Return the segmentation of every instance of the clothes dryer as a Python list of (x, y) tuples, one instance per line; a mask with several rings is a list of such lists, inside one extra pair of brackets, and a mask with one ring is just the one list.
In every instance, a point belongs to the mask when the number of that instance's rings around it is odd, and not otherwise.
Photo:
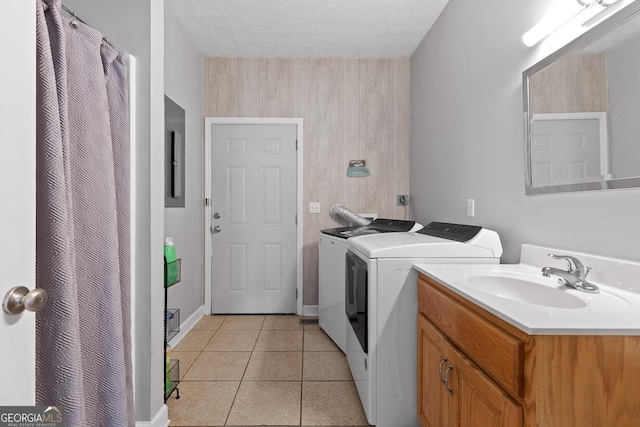
[(347, 321), (344, 309), (345, 293), (345, 257), (348, 246), (346, 239), (357, 236), (397, 232), (415, 231), (421, 229), (422, 225), (414, 221), (378, 218), (365, 226), (344, 227), (322, 230), (319, 237), (319, 325), (344, 353), (346, 350)]
[(498, 263), (503, 252), (498, 233), (476, 226), (433, 222), (418, 232), (394, 233), (354, 237), (347, 240), (345, 314), (348, 320), (346, 354), (353, 377), (369, 423), (378, 427), (399, 426), (407, 427), (419, 425), (416, 412), (416, 352), (417, 272), (412, 267), (416, 263), (477, 264)]

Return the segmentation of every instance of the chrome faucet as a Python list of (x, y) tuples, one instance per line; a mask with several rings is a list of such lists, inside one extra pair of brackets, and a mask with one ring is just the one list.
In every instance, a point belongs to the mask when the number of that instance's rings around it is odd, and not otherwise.
[(553, 275), (558, 277), (558, 283), (569, 286), (581, 291), (589, 293), (600, 293), (598, 286), (587, 281), (586, 277), (591, 269), (590, 267), (586, 267), (576, 258), (572, 256), (564, 255), (549, 254), (549, 256), (555, 259), (563, 259), (567, 261), (568, 265), (568, 269), (564, 270), (552, 267), (546, 267), (542, 268), (542, 273), (544, 277), (549, 277)]

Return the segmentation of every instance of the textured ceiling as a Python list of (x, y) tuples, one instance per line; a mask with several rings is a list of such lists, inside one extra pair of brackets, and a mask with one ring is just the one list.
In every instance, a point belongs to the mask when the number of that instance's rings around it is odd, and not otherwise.
[(210, 57), (407, 57), (411, 55), (444, 8), (448, 0), (165, 0), (165, 4), (172, 10), (202, 55)]

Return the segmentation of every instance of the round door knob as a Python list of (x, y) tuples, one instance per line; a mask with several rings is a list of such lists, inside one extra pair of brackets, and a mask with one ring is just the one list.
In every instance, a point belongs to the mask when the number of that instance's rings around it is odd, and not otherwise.
[(47, 301), (48, 295), (44, 289), (38, 288), (29, 291), (29, 289), (23, 286), (17, 286), (9, 290), (5, 296), (3, 302), (3, 310), (9, 314), (18, 314), (25, 310), (36, 312), (43, 308)]
[(214, 226), (216, 227), (212, 227), (212, 231), (215, 233), (217, 233), (221, 232), (221, 226)]

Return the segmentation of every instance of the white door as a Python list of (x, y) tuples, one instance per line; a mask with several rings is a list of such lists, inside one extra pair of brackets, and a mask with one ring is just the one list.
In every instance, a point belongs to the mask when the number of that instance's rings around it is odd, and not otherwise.
[[(0, 180), (3, 184), (2, 201), (0, 209), (0, 222), (2, 241), (0, 248), (0, 298), (4, 298), (8, 290), (15, 286), (25, 286), (32, 290), (35, 285), (35, 94), (35, 1), (12, 1), (3, 3), (3, 14), (12, 18), (0, 27), (0, 50), (6, 60), (0, 70), (0, 128), (2, 132), (2, 154), (0, 158)], [(3, 310), (0, 314), (0, 350), (3, 365), (0, 392), (0, 406), (15, 405), (26, 406), (35, 404), (35, 313), (25, 312), (18, 315), (8, 315)]]
[(233, 124), (229, 125), (211, 125), (211, 164), (212, 284), (212, 313), (296, 313), (297, 264), (296, 239), (297, 181), (296, 125), (278, 124), (250, 125)]
[(599, 180), (605, 172), (602, 168), (600, 132), (600, 120), (593, 119), (535, 120), (535, 116), (532, 127), (531, 150), (532, 187), (585, 182)]

